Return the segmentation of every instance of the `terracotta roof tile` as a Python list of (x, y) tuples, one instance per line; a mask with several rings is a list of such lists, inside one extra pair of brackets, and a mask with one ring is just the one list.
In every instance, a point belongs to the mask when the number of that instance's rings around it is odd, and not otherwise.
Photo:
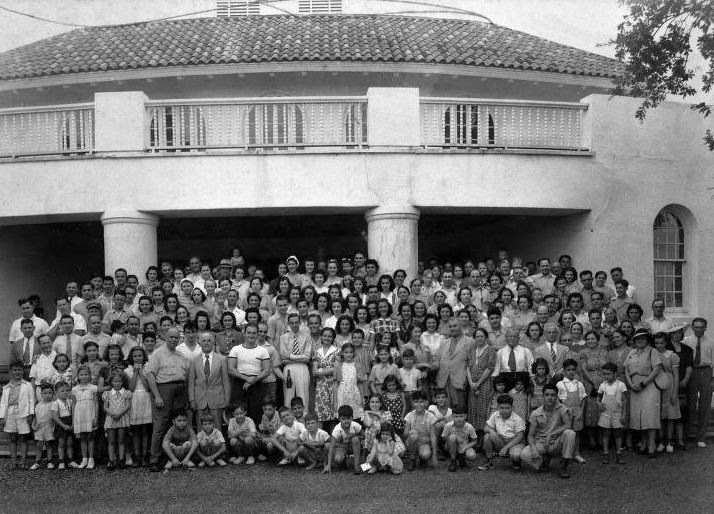
[(0, 80), (4, 80), (96, 71), (227, 63), (331, 61), (382, 62), (419, 62), (437, 64), (456, 64), (542, 71), (600, 77), (613, 78), (622, 73), (623, 66), (615, 60), (500, 26), (475, 21), (378, 15), (300, 16), (281, 15), (223, 18), (199, 18), (79, 29), (0, 53)]

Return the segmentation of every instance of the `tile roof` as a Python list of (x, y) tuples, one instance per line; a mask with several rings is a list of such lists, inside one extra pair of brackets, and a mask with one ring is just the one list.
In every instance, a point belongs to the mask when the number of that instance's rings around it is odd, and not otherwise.
[(477, 21), (380, 15), (321, 15), (304, 16), (281, 15), (269, 16), (198, 18), (78, 29), (4, 52), (0, 56), (0, 80), (27, 78), (89, 72), (211, 64), (324, 61), (353, 62), (394, 62), (466, 65), (552, 72), (597, 77), (614, 78), (622, 72), (623, 66), (615, 60), (504, 27)]

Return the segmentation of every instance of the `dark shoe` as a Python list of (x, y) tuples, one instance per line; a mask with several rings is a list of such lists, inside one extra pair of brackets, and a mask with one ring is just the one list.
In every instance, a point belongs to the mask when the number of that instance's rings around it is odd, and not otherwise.
[(560, 475), (560, 478), (566, 479), (570, 478), (570, 474), (569, 474), (567, 469), (569, 464), (569, 460), (567, 459), (561, 459), (559, 477)]
[(162, 469), (158, 462), (154, 462), (149, 465), (149, 471), (154, 472), (160, 472)]
[(493, 460), (489, 459), (490, 460), (487, 460), (485, 464), (478, 466), (478, 470), (482, 471), (486, 471), (494, 469), (494, 465)]
[(467, 464), (466, 465), (466, 460), (464, 455), (459, 455), (457, 458), (458, 464), (461, 468), (465, 468)]
[(115, 462), (110, 460), (107, 465), (107, 471), (111, 471), (115, 470), (116, 466)]
[(610, 461), (610, 457), (609, 453), (607, 453), (602, 455), (602, 463), (607, 465)]
[(620, 465), (624, 465), (625, 463), (623, 456), (621, 453), (617, 453), (619, 454), (616, 454), (615, 462)]
[(118, 469), (122, 470), (126, 469), (126, 465), (125, 460), (121, 459), (119, 461), (118, 459), (117, 465)]
[(512, 464), (512, 470), (516, 472), (518, 472), (522, 470), (521, 464)]
[(415, 460), (410, 458), (407, 458), (406, 467), (407, 471), (411, 471), (410, 472), (415, 470), (416, 466)]
[(151, 463), (150, 456), (148, 455), (146, 455), (143, 460), (143, 466), (146, 467), (150, 467)]
[(457, 465), (456, 461), (452, 459), (448, 467), (448, 471), (453, 472), (455, 472), (457, 469)]
[(659, 457), (656, 451), (655, 452), (649, 453), (647, 453), (647, 458), (652, 459)]
[(538, 470), (540, 472), (548, 472), (550, 469), (550, 458), (548, 457), (544, 457), (542, 462)]

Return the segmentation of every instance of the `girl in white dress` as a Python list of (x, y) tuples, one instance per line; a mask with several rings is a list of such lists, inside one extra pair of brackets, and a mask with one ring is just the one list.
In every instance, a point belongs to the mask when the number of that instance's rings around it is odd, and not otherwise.
[(72, 390), (71, 395), (74, 404), (73, 421), (74, 433), (81, 439), (81, 446), (82, 460), (78, 467), (81, 469), (93, 469), (95, 465), (94, 460), (94, 432), (97, 428), (98, 418), (98, 409), (97, 386), (91, 383), (91, 373), (89, 368), (85, 364), (78, 367), (77, 378), (78, 383)]
[(124, 372), (128, 380), (128, 388), (132, 393), (129, 417), (133, 442), (133, 467), (139, 467), (143, 463), (148, 466), (149, 460), (150, 441), (152, 429), (151, 395), (145, 371), (145, 366), (147, 359), (145, 350), (140, 347), (134, 347), (131, 352), (128, 359), (128, 367)]
[(347, 343), (342, 346), (340, 361), (335, 363), (334, 373), (335, 379), (338, 383), (336, 408), (346, 404), (353, 408), (353, 417), (357, 419), (361, 418), (363, 414), (363, 402), (362, 395), (359, 388), (358, 383), (365, 375), (359, 364), (355, 362), (355, 348), (351, 343)]

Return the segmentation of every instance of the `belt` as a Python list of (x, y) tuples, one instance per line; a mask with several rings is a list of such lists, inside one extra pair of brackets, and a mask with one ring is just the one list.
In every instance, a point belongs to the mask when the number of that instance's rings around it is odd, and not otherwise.
[(183, 381), (169, 381), (171, 382), (159, 383), (158, 382), (157, 386), (166, 385), (183, 385), (187, 382)]
[(710, 365), (697, 365), (699, 366), (694, 366), (694, 369), (703, 369), (712, 368), (712, 366)]

